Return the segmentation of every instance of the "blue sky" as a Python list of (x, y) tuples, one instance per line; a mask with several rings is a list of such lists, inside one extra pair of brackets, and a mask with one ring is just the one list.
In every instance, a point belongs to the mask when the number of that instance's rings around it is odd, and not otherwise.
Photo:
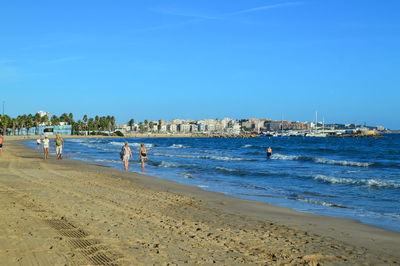
[(74, 112), (76, 119), (86, 115), (115, 115), (118, 122), (125, 122), (134, 117), (136, 121), (181, 118), (193, 119), (230, 117), (239, 119), (253, 117), (279, 119), (310, 121), (314, 119), (316, 109), (325, 122), (364, 123), (400, 129), (400, 51), (400, 19), (398, 15), (400, 0), (303, 0), (299, 1), (261, 0), (240, 0), (104, 1), (95, 0), (75, 1), (15, 1), (2, 1), (0, 8), (0, 101), (5, 101), (6, 113), (12, 116), (44, 110), (59, 115), (64, 112)]

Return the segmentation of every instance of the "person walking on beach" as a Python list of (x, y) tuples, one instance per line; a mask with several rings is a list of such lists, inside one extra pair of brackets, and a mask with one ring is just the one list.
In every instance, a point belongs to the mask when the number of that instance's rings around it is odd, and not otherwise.
[(125, 170), (128, 171), (129, 164), (129, 160), (132, 156), (132, 153), (127, 141), (125, 141), (124, 145), (121, 150), (120, 156), (122, 161), (123, 161)]
[(272, 148), (270, 147), (268, 147), (266, 151), (267, 153), (267, 158), (269, 159), (272, 155)]
[(62, 159), (62, 150), (64, 146), (64, 141), (58, 133), (56, 136), (56, 138), (54, 144), (54, 146), (56, 150), (57, 159)]
[(147, 157), (147, 151), (144, 145), (144, 143), (141, 143), (140, 145), (139, 154), (139, 158), (141, 162), (141, 167), (143, 171), (145, 167), (145, 162), (148, 158)]
[(42, 142), (43, 142), (43, 143), (44, 159), (48, 159), (49, 151), (50, 141), (47, 136), (48, 135), (46, 135)]
[(4, 139), (2, 135), (0, 135), (0, 154), (2, 154), (3, 144)]

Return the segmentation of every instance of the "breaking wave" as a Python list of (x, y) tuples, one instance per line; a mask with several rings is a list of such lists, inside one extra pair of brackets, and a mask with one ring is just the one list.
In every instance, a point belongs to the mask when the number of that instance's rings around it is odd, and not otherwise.
[(169, 146), (169, 148), (190, 148), (190, 146), (186, 146), (181, 144), (171, 144), (173, 145)]
[(349, 208), (349, 207), (335, 203), (332, 203), (324, 201), (312, 199), (298, 198), (296, 198), (296, 200), (313, 204), (315, 204), (329, 207), (344, 208)]
[(374, 165), (374, 163), (362, 162), (358, 162), (342, 160), (335, 160), (323, 158), (315, 157), (302, 156), (292, 155), (274, 154), (270, 157), (273, 159), (282, 160), (293, 160), (306, 161), (310, 161), (321, 164), (338, 165), (343, 166), (364, 167), (370, 167)]
[(102, 159), (96, 159), (93, 161), (99, 162), (103, 162), (116, 163), (120, 163), (121, 161), (112, 160)]
[[(111, 141), (111, 142), (107, 143), (114, 146), (117, 146), (122, 147), (124, 144), (124, 142)], [(150, 143), (145, 143), (144, 146), (148, 148), (155, 147), (155, 145)], [(139, 147), (140, 147), (140, 143), (129, 143), (130, 146)]]
[(334, 177), (323, 175), (317, 175), (312, 179), (319, 181), (321, 181), (332, 184), (350, 184), (366, 186), (370, 187), (385, 188), (389, 188), (400, 189), (400, 184), (391, 182), (374, 179), (362, 179), (342, 178)]
[(222, 161), (256, 161), (252, 159), (250, 159), (241, 158), (222, 156), (204, 155), (205, 156), (199, 155), (194, 155), (176, 154), (168, 154), (154, 153), (154, 155), (168, 157), (177, 157), (181, 158), (198, 159), (208, 159)]

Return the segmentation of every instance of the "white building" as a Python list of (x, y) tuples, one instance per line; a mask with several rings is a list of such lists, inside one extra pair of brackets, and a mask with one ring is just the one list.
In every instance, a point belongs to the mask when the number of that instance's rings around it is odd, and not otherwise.
[(166, 133), (167, 131), (167, 125), (166, 124), (162, 124), (160, 128), (160, 133)]
[(182, 133), (189, 133), (191, 128), (191, 125), (189, 124), (179, 124), (178, 127), (179, 132)]
[(36, 113), (40, 115), (40, 117), (43, 117), (47, 115), (50, 119), (50, 113), (45, 111), (39, 111)]
[(177, 131), (177, 125), (175, 124), (171, 124), (167, 125), (167, 131), (171, 133), (176, 133)]

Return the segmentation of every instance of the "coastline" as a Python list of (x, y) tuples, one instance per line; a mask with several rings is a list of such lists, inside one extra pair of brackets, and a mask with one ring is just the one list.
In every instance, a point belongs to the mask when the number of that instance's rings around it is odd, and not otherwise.
[[(6, 217), (0, 227), (3, 237), (0, 260), (11, 263), (39, 260), (45, 265), (53, 264), (53, 260), (71, 264), (92, 263), (101, 258), (123, 265), (157, 263), (215, 263), (226, 264), (239, 263), (258, 264), (263, 263), (322, 264), (394, 264), (400, 261), (400, 233), (393, 232), (362, 224), (352, 220), (297, 212), (288, 208), (272, 206), (265, 203), (235, 198), (214, 192), (204, 191), (198, 188), (144, 175), (112, 169), (99, 164), (70, 160), (57, 161), (53, 158), (46, 162), (41, 159), (41, 154), (17, 141), (7, 138), (4, 154), (0, 158), (0, 179), (1, 211)], [(9, 235), (13, 240), (10, 248), (4, 242)], [(85, 240), (86, 246), (78, 245), (76, 240)], [(36, 252), (39, 243), (45, 247)], [(93, 248), (98, 250), (90, 253)]]

